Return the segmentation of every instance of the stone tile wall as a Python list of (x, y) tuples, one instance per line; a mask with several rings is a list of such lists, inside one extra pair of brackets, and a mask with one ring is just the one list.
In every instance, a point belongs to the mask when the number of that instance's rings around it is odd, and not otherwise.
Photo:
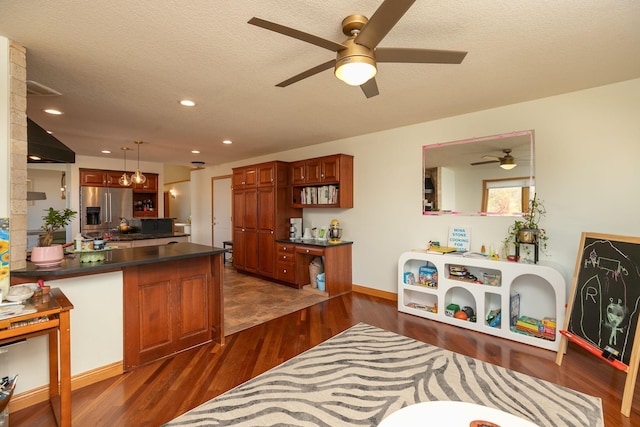
[(26, 73), (26, 49), (15, 42), (11, 42), (9, 55), (10, 63), (10, 148), (11, 155), (10, 166), (11, 201), (10, 206), (10, 221), (11, 269), (18, 269), (26, 267), (27, 225), (27, 203), (26, 199), (27, 187), (27, 131), (26, 110), (27, 106)]

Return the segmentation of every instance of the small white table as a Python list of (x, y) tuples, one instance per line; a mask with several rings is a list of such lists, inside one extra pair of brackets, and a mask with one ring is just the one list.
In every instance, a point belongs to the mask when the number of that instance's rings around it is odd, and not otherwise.
[(473, 427), (472, 422), (478, 420), (492, 423), (500, 427), (540, 427), (532, 422), (497, 409), (471, 403), (456, 401), (433, 401), (414, 404), (401, 409), (391, 414), (380, 423), (377, 427), (422, 427), (426, 425), (440, 425), (450, 427)]

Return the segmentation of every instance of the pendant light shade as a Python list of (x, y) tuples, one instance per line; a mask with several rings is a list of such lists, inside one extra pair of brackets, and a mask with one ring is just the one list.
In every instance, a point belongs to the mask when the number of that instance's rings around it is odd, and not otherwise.
[(119, 185), (124, 186), (129, 186), (133, 183), (132, 182), (126, 171), (127, 170), (126, 165), (126, 152), (131, 149), (126, 147), (122, 147), (121, 150), (123, 150), (124, 154), (124, 170), (123, 174), (119, 179), (118, 181)]
[(133, 143), (137, 144), (138, 148), (137, 159), (137, 168), (136, 172), (132, 175), (131, 179), (134, 183), (139, 184), (144, 184), (146, 181), (146, 177), (141, 173), (139, 163), (140, 145), (143, 144), (143, 141), (138, 140)]

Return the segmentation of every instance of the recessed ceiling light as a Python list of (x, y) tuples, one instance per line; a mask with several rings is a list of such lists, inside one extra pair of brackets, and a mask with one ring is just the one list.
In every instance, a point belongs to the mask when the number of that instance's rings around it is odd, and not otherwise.
[(181, 105), (185, 106), (192, 107), (196, 105), (194, 101), (186, 99), (184, 99), (179, 101)]
[(200, 154), (200, 151), (198, 150), (192, 150), (191, 153), (194, 154)]
[(31, 156), (27, 156), (32, 160), (37, 161), (41, 160), (41, 157), (33, 155), (29, 155)]
[(102, 150), (101, 153), (106, 154), (111, 154), (111, 151), (109, 150)]
[(49, 134), (53, 134), (53, 132), (49, 130), (47, 130), (46, 133)]
[(46, 109), (42, 111), (52, 115), (60, 115), (64, 114), (60, 111), (55, 109)]
[(228, 144), (226, 145), (232, 144), (232, 141), (230, 140), (225, 140), (224, 139), (223, 144)]

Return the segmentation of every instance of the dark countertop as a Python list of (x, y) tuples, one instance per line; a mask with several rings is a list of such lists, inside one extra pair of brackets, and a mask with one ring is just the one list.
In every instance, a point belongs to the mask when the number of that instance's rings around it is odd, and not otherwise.
[(132, 233), (115, 235), (111, 237), (108, 241), (129, 241), (150, 239), (154, 239), (176, 237), (183, 237), (191, 235), (189, 234), (177, 232), (172, 233), (159, 233), (155, 234), (139, 233)]
[(348, 241), (342, 240), (342, 242), (337, 244), (330, 244), (327, 240), (305, 239), (276, 239), (276, 242), (281, 243), (297, 244), (309, 246), (326, 247), (334, 247), (344, 245), (352, 245), (353, 243), (352, 241)]
[(79, 255), (74, 254), (66, 255), (60, 266), (41, 268), (28, 261), (25, 269), (11, 270), (10, 277), (39, 277), (74, 276), (99, 273), (118, 270), (131, 266), (204, 256), (223, 254), (225, 249), (190, 243), (176, 243), (176, 244), (120, 249), (105, 252), (105, 261), (90, 263), (81, 263)]

